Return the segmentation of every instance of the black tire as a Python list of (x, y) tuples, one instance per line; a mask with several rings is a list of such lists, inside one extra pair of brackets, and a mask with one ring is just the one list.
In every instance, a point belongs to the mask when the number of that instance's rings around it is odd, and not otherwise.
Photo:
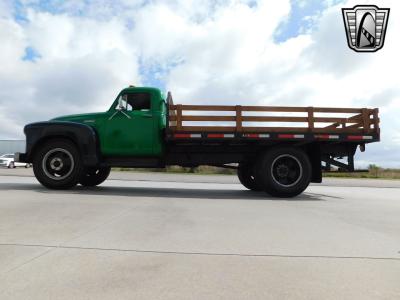
[(76, 146), (68, 140), (56, 139), (58, 140), (51, 140), (45, 143), (45, 144), (35, 151), (33, 159), (33, 169), (35, 176), (40, 183), (44, 186), (51, 189), (68, 189), (74, 187), (78, 182), (82, 175), (83, 169), (83, 163), (82, 165), (80, 154)]
[(302, 150), (292, 147), (279, 147), (267, 151), (261, 158), (259, 164), (257, 164), (256, 173), (257, 178), (260, 184), (268, 194), (277, 197), (287, 198), (296, 196), (302, 193), (308, 186), (311, 180), (311, 176), (312, 170), (310, 161), (307, 155)]
[(255, 191), (262, 191), (263, 189), (258, 183), (258, 181), (256, 181), (255, 176), (254, 164), (239, 164), (238, 168), (237, 173), (239, 180), (243, 186), (250, 190)]
[(111, 169), (110, 167), (103, 167), (101, 168), (87, 168), (84, 170), (84, 174), (82, 176), (79, 181), (79, 183), (83, 186), (91, 187), (99, 185), (105, 181), (108, 177), (110, 173)]
[(8, 168), (15, 168), (15, 166), (14, 162), (11, 161), (9, 164)]

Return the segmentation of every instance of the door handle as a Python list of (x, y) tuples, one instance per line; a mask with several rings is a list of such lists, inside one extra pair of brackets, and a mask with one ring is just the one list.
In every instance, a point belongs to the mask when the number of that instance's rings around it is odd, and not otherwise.
[(154, 116), (151, 114), (143, 114), (142, 116), (146, 118), (151, 118)]

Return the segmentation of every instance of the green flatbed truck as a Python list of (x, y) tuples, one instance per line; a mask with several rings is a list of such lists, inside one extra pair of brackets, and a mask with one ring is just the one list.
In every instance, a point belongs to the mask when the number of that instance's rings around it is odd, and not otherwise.
[(303, 192), (311, 182), (322, 182), (322, 169), (329, 170), (333, 167), (340, 170), (354, 171), (354, 156), (358, 147), (364, 152), (366, 143), (380, 141), (378, 109), (358, 108), (296, 107), (225, 105), (174, 105), (170, 92), (166, 96), (157, 88), (129, 86), (119, 93), (107, 112), (64, 116), (45, 122), (32, 123), (25, 126), (26, 152), (14, 154), (16, 161), (32, 163), (35, 176), (43, 186), (53, 189), (67, 189), (79, 184), (86, 186), (96, 186), (106, 180), (112, 167), (160, 168), (172, 165), (191, 167), (206, 165), (237, 169), (239, 179), (246, 188), (255, 191), (264, 191), (275, 197), (293, 197)]

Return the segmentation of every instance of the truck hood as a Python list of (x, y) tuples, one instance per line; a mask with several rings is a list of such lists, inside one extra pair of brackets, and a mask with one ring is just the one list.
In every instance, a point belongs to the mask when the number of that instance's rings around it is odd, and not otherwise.
[(61, 116), (51, 119), (51, 121), (62, 121), (81, 122), (94, 122), (103, 117), (105, 113), (104, 112), (100, 112), (98, 113), (94, 113), (78, 114)]

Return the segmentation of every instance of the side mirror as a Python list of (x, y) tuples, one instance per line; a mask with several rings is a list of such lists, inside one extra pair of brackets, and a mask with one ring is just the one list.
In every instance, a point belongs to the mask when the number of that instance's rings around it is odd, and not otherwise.
[(118, 101), (118, 106), (117, 104), (116, 110), (121, 111), (126, 109), (124, 106), (125, 101), (124, 101), (122, 97), (120, 97)]
[(131, 119), (131, 116), (124, 111), (127, 111), (127, 104), (126, 99), (123, 98), (125, 97), (121, 97), (118, 99), (118, 103), (115, 108), (116, 111), (112, 114), (108, 120), (110, 121), (112, 119), (120, 112), (124, 115), (129, 119)]

